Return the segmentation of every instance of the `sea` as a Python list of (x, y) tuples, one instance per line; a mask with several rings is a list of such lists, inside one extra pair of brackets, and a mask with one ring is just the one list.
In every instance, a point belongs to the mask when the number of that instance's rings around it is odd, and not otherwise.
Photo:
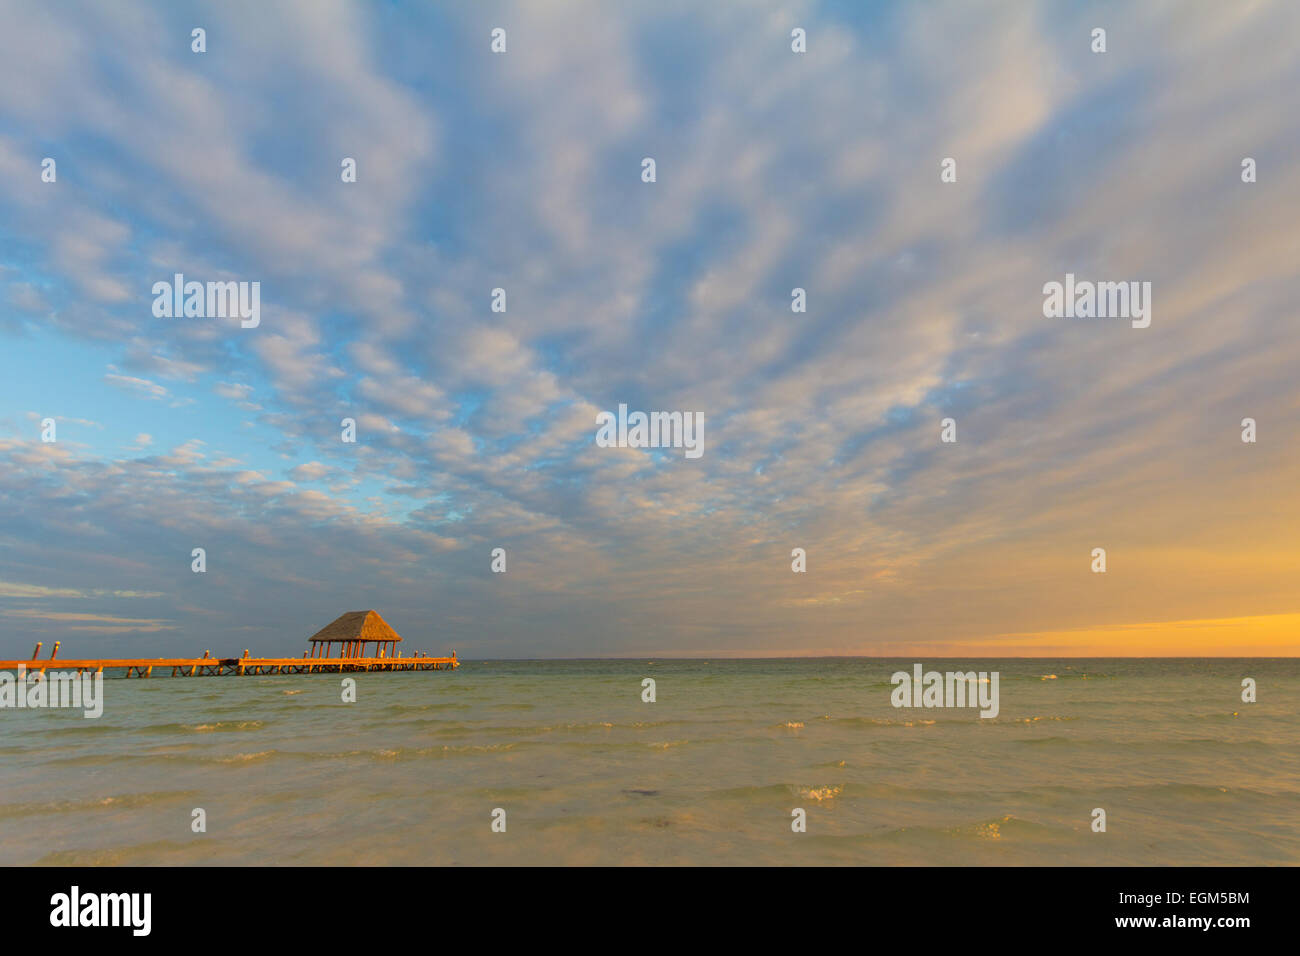
[[(754, 866), (957, 865), (1294, 865), (1300, 862), (1300, 659), (816, 659), (464, 661), (457, 671), (353, 674), (356, 700), (347, 703), (341, 675), (105, 679), (102, 718), (65, 710), (0, 710), (0, 865), (733, 865)], [(973, 707), (894, 707), (892, 674), (924, 671), (998, 673), (998, 715), (986, 718)], [(1256, 701), (1243, 701), (1244, 680), (1254, 681)]]

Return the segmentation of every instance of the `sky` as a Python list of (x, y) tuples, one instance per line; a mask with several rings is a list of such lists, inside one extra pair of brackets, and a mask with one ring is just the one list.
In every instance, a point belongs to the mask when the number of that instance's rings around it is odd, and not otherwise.
[[(28, 657), (36, 640), (66, 657), (300, 655), (310, 635), (346, 610), (377, 608), (414, 649), (471, 659), (556, 657), (1293, 655), (1300, 651), (1300, 112), (1300, 4), (1281, 2), (621, 3), (97, 3), (0, 0), (0, 658)], [(1151, 323), (1045, 316), (1043, 285), (1066, 278), (1151, 282)], [(191, 280), (259, 282), (261, 320), (155, 316), (153, 286), (179, 272)], [(598, 446), (596, 415), (619, 408), (702, 414), (704, 451)]]

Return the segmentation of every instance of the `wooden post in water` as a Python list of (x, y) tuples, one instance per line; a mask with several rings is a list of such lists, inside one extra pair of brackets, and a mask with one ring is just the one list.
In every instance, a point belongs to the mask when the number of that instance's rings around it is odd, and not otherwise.
[(35, 646), (35, 648), (31, 659), (35, 661), (38, 657), (40, 650), (44, 643), (38, 641)]
[(54, 645), (50, 659), (53, 660), (57, 655), (59, 647), (61, 642), (56, 640)]

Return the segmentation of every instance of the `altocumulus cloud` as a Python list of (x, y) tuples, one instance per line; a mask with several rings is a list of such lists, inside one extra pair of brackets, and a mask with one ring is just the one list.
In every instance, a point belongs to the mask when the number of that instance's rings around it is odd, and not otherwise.
[[(1300, 123), (1275, 98), (1300, 80), (1300, 10), (1292, 4), (1147, 4), (1088, 10), (1077, 4), (727, 4), (405, 5), (384, 13), (366, 4), (99, 5), (6, 3), (0, 40), (0, 266), (6, 376), (0, 394), (0, 612), (23, 627), (0, 634), (0, 653), (23, 654), (28, 633), (83, 642), (96, 627), (133, 652), (241, 645), (286, 654), (340, 610), (378, 606), (410, 641), (472, 655), (861, 652), (987, 646), (1010, 634), (1019, 649), (1066, 650), (1072, 629), (1294, 612), (1296, 455), (1281, 438), (1300, 426), (1293, 197), (1300, 194)], [(1045, 320), (1040, 288), (1069, 271), (1152, 281), (1156, 306), (1150, 329)], [(700, 410), (709, 426), (702, 459), (593, 446), (595, 413), (617, 407)], [(261, 282), (260, 327), (153, 318), (149, 287), (172, 274)], [(104, 423), (72, 444), (41, 445), (27, 410)], [(1104, 593), (1081, 594), (1080, 555), (1099, 542), (1123, 556)], [(1244, 466), (1235, 423), (1249, 414), (1268, 422)], [(510, 31), (509, 53), (493, 58), (486, 40), (495, 25)], [(1244, 187), (1236, 169), (1243, 155), (1259, 159), (1260, 182)], [(1112, 50), (1094, 56), (1086, 40), (1101, 16)], [(487, 555), (499, 545), (511, 554), (508, 575), (490, 575)], [(790, 548), (808, 549), (809, 574), (790, 574)], [(938, 443), (940, 419), (960, 422), (956, 445)], [(208, 53), (190, 53), (189, 29), (207, 27)], [(39, 161), (58, 157), (58, 183), (40, 183)], [(939, 183), (940, 160), (958, 159), (957, 183)], [(208, 573), (189, 572), (191, 548), (207, 549)], [(807, 29), (808, 53), (790, 53), (791, 28)], [(341, 158), (357, 158), (358, 182), (340, 183)], [(343, 417), (359, 423), (355, 445), (338, 440)], [(792, 288), (807, 289), (808, 312), (790, 312)], [(644, 156), (657, 159), (657, 182), (639, 180)], [(506, 312), (489, 309), (495, 287), (508, 291)], [(1224, 508), (1239, 500), (1272, 501), (1270, 509)]]

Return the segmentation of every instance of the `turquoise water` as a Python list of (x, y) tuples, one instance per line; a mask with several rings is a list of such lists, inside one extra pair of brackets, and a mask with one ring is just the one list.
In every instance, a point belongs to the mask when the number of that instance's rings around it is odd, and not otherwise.
[[(895, 709), (890, 674), (911, 668), (914, 660), (804, 659), (800, 660), (468, 662), (455, 672), (356, 675), (358, 701), (342, 704), (339, 675), (105, 681), (105, 716), (90, 721), (73, 712), (0, 710), (0, 863), (9, 864), (1116, 864), (1300, 864), (1300, 660), (1075, 660), (925, 661), (926, 670), (998, 670), (1000, 716), (987, 720), (975, 709)], [(1258, 681), (1258, 703), (1241, 702), (1243, 677)], [(207, 833), (191, 832), (192, 809), (206, 811)], [(791, 832), (792, 809), (806, 811), (807, 833)], [(1107, 833), (1092, 832), (1092, 810), (1106, 809)], [(657, 702), (642, 703), (642, 679), (655, 679)], [(506, 810), (506, 832), (491, 831), (493, 809)]]

